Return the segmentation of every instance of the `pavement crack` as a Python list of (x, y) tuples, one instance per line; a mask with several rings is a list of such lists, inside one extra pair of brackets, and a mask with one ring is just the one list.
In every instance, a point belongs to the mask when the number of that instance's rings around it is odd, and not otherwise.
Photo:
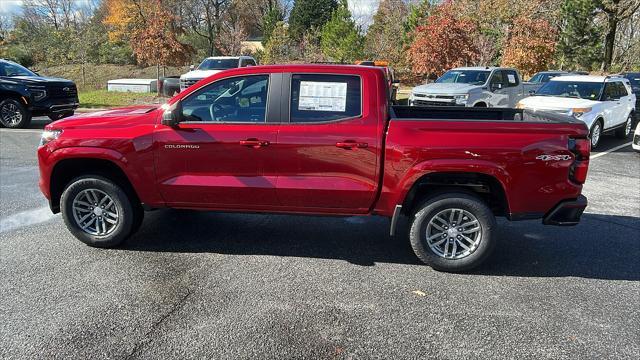
[(156, 331), (163, 323), (177, 311), (183, 307), (185, 303), (188, 298), (192, 293), (189, 289), (172, 307), (168, 312), (153, 323), (148, 331), (144, 335), (141, 341), (137, 342), (133, 349), (129, 353), (124, 359), (128, 360), (136, 357), (142, 349), (151, 339), (150, 335)]

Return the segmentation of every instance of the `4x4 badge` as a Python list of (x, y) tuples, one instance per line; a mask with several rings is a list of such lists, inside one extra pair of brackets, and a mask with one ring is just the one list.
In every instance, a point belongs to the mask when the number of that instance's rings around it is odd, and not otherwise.
[(570, 160), (573, 158), (569, 155), (540, 155), (536, 157), (536, 159), (544, 161), (561, 161)]

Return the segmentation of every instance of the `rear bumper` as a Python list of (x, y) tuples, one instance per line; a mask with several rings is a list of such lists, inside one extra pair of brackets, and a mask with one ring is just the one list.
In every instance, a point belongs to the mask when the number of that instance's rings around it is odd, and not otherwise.
[(576, 200), (566, 200), (561, 202), (543, 217), (543, 224), (547, 225), (570, 226), (577, 225), (579, 222), (582, 214), (587, 206), (588, 202), (586, 196), (580, 195)]

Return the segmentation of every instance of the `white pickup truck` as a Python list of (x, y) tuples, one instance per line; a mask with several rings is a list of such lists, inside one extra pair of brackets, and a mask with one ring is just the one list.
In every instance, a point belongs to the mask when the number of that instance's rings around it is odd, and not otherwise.
[(491, 67), (460, 67), (448, 71), (433, 83), (418, 86), (413, 88), (409, 100), (409, 106), (445, 106), (513, 108), (519, 100), (534, 93), (543, 84), (532, 84), (523, 82), (519, 72), (513, 68)]
[(249, 66), (256, 66), (256, 61), (253, 57), (247, 56), (219, 56), (217, 57), (209, 57), (203, 60), (197, 68), (192, 65), (190, 71), (180, 76), (180, 90), (182, 91), (199, 81), (209, 76), (224, 70)]

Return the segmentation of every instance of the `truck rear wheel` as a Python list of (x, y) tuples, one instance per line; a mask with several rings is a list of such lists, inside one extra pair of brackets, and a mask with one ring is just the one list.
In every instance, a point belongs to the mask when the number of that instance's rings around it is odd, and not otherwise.
[(75, 237), (89, 246), (105, 248), (117, 246), (133, 233), (141, 222), (142, 213), (138, 210), (139, 204), (132, 204), (131, 199), (123, 189), (107, 178), (92, 175), (78, 178), (71, 182), (63, 192), (61, 200), (61, 210), (66, 226)]
[(411, 245), (417, 257), (426, 264), (439, 271), (454, 272), (466, 271), (479, 266), (491, 253), (495, 245), (494, 233), (495, 223), (495, 217), (487, 205), (478, 198), (470, 194), (462, 193), (446, 193), (427, 200), (418, 207), (412, 216), (409, 236)]
[(22, 128), (28, 125), (31, 120), (31, 116), (30, 112), (26, 109), (24, 105), (17, 100), (12, 98), (8, 98), (0, 101), (0, 125), (7, 128)]

